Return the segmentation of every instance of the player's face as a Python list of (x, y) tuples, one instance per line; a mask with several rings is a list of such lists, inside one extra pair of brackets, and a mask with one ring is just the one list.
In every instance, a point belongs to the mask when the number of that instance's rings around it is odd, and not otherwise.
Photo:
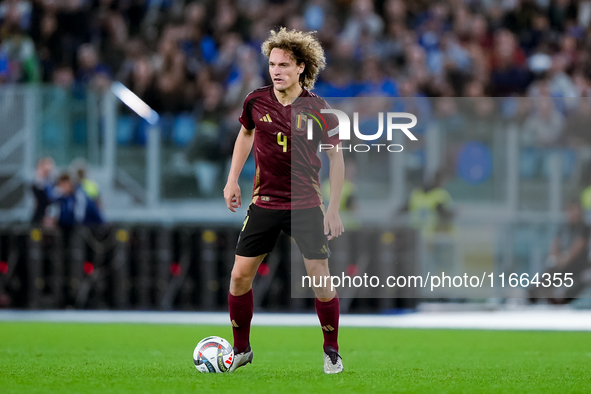
[(303, 71), (305, 67), (303, 63), (298, 66), (295, 60), (289, 52), (275, 47), (271, 52), (269, 58), (269, 72), (275, 89), (280, 92), (284, 92), (299, 84), (299, 76)]

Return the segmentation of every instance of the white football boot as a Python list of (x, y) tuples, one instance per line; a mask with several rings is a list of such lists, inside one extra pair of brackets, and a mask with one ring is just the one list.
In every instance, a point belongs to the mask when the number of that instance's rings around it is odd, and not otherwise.
[(342, 359), (338, 352), (332, 347), (326, 347), (324, 354), (324, 373), (328, 374), (332, 374), (341, 373), (344, 368), (342, 363)]
[(251, 345), (249, 345), (245, 352), (240, 353), (236, 353), (236, 348), (234, 348), (234, 359), (229, 369), (229, 373), (234, 371), (238, 368), (252, 362), (253, 358), (253, 352), (250, 346)]

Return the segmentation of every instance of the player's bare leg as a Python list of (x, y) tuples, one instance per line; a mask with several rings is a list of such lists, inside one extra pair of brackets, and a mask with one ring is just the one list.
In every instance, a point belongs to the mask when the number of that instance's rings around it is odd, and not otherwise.
[(266, 254), (254, 257), (245, 257), (236, 255), (234, 265), (231, 273), (230, 292), (233, 296), (240, 296), (251, 290), (251, 286), (259, 266), (266, 256)]
[(229, 308), (231, 323), (233, 328), (234, 346), (234, 360), (230, 368), (230, 372), (242, 366), (252, 362), (253, 357), (253, 353), (249, 343), (250, 329), (254, 306), (253, 300), (252, 283), (256, 274), (258, 267), (266, 255), (262, 255), (254, 257), (246, 257), (236, 255), (234, 264), (231, 275), (230, 290), (228, 297)]
[[(324, 372), (332, 374), (342, 372), (343, 368), (342, 359), (338, 352), (338, 338), (339, 316), (340, 312), (339, 307), (339, 298), (335, 291), (328, 286), (323, 287), (314, 287), (314, 291), (316, 296), (315, 303), (316, 309), (324, 335)], [(322, 278), (329, 276), (328, 259), (314, 260), (304, 258), (307, 273), (310, 278)], [(315, 283), (323, 283), (325, 282), (317, 279)]]

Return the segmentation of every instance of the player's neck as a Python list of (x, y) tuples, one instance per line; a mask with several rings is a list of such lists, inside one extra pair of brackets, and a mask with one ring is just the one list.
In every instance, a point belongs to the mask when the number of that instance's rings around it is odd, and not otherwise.
[(303, 89), (298, 82), (289, 88), (283, 91), (279, 91), (274, 88), (274, 92), (277, 99), (280, 103), (284, 106), (290, 105), (292, 102), (292, 98), (296, 98), (299, 97), (303, 90)]

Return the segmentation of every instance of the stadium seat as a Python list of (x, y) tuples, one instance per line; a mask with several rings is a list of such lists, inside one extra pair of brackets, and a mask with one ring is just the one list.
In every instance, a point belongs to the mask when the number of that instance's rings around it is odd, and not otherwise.
[(196, 124), (195, 120), (193, 116), (189, 114), (183, 114), (175, 117), (172, 133), (172, 141), (178, 146), (185, 146), (191, 141), (195, 134), (196, 128)]
[(132, 116), (127, 115), (125, 116), (120, 116), (117, 120), (116, 138), (119, 145), (128, 145), (131, 143), (134, 132), (135, 126), (135, 121)]
[(47, 119), (42, 125), (42, 134), (41, 139), (43, 146), (48, 147), (52, 147), (61, 146), (62, 140), (60, 122), (52, 119)]

